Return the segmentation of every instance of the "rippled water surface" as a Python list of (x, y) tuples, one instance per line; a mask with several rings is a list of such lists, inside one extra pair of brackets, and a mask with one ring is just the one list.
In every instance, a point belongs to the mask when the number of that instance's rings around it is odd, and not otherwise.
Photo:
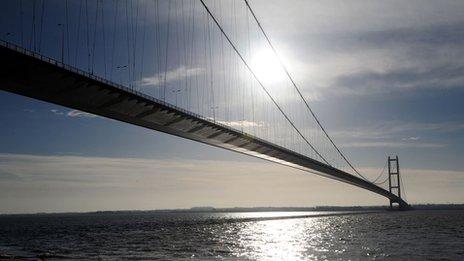
[[(338, 260), (381, 259), (398, 260), (448, 259), (453, 260), (464, 260), (464, 211), (410, 211), (404, 212), (351, 213), (315, 212), (264, 212), (242, 213), (158, 213), (152, 212), (120, 213), (29, 215), (0, 216), (0, 253), (34, 259), (38, 256), (56, 259), (96, 259), (100, 260), (123, 259), (151, 259), (174, 260), (185, 258), (210, 259), (217, 258), (247, 260), (317, 260), (321, 259)], [(308, 218), (307, 215), (322, 215)]]

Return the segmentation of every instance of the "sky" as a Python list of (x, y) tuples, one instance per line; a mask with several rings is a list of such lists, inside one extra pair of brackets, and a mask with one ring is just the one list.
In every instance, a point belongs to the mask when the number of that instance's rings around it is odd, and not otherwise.
[[(359, 170), (370, 178), (375, 178), (383, 168), (387, 155), (398, 155), (408, 203), (464, 203), (464, 165), (462, 161), (464, 138), (464, 18), (464, 1), (349, 1), (273, 1), (251, 0), (250, 4), (293, 76), (331, 136)], [(0, 91), (0, 213), (9, 213), (184, 208), (199, 206), (224, 207), (346, 205), (375, 205), (388, 203), (386, 199), (367, 191), (339, 182), (272, 163), (89, 114)], [(177, 69), (189, 77), (206, 73), (199, 63), (194, 62), (184, 66), (159, 68), (152, 75), (140, 73), (139, 85), (159, 85), (157, 75), (167, 70), (167, 76), (175, 79)], [(18, 21), (6, 16), (17, 5), (15, 1), (7, 1), (0, 17), (1, 39), (15, 42), (19, 39)], [(45, 22), (45, 32), (49, 31), (50, 45), (46, 40), (42, 52), (59, 56), (59, 35), (51, 32), (52, 22)], [(217, 2), (207, 1), (213, 11), (221, 10), (226, 28), (231, 14)], [(48, 16), (63, 14), (51, 7)], [(170, 92), (172, 104), (177, 96)]]

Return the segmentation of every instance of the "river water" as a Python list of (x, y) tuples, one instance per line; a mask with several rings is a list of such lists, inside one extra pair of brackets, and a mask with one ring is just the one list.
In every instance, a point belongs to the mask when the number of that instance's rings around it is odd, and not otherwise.
[(423, 211), (359, 213), (347, 212), (261, 212), (233, 213), (125, 212), (103, 213), (37, 215), (0, 215), (0, 256), (14, 255), (27, 259), (36, 259), (40, 257), (58, 259), (110, 260), (117, 259), (148, 260), (156, 259), (163, 260), (193, 259), (282, 260), (420, 260), (428, 259), (464, 260), (464, 211)]

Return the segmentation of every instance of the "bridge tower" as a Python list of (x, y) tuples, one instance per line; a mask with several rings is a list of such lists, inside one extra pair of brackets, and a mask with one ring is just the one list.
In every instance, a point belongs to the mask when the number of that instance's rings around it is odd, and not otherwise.
[(398, 156), (392, 157), (389, 156), (388, 159), (389, 191), (394, 194), (397, 195), (399, 200), (396, 200), (390, 199), (390, 208), (392, 209), (394, 205), (394, 204), (398, 204), (398, 208), (401, 208), (401, 191), (400, 172)]

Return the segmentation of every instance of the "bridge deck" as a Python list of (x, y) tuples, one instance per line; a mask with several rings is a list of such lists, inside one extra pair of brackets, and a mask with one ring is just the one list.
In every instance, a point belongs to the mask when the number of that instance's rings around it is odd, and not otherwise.
[(345, 172), (285, 148), (234, 129), (227, 126), (138, 92), (87, 73), (59, 62), (25, 50), (10, 44), (0, 42), (0, 89), (25, 96), (45, 101), (121, 121), (170, 134), (260, 158), (334, 179), (366, 189), (386, 197), (406, 207), (407, 203), (385, 189)]

